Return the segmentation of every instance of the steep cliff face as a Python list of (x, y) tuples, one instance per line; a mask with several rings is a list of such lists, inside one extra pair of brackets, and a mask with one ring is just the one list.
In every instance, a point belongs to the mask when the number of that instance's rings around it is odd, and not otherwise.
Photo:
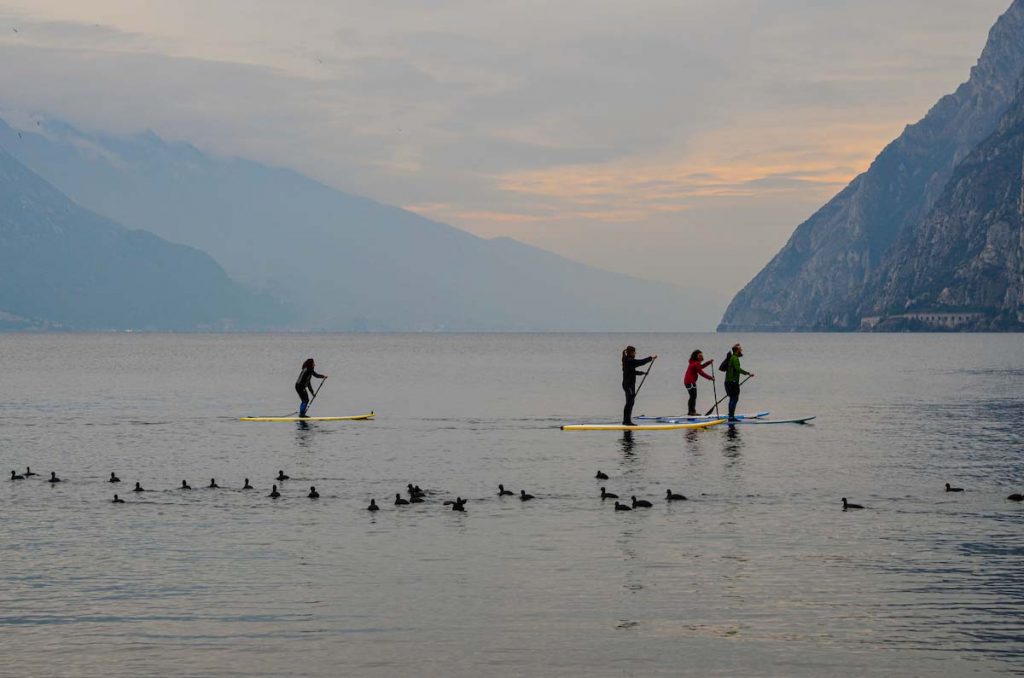
[(991, 30), (987, 44), (968, 81), (953, 94), (942, 98), (920, 122), (910, 126), (876, 158), (869, 169), (798, 228), (790, 240), (768, 265), (733, 299), (718, 330), (765, 330), (784, 331), (847, 330), (859, 327), (862, 293), (893, 244), (907, 228), (920, 223), (945, 188), (957, 164), (993, 131), (1015, 97), (1017, 84), (1024, 70), (1024, 0), (1016, 0)]
[(1024, 329), (1024, 94), (1023, 90), (994, 133), (963, 161), (929, 215), (917, 226), (906, 230), (896, 242), (866, 291), (862, 314), (880, 316), (876, 329), (909, 329), (924, 314), (958, 315), (957, 328), (993, 330)]

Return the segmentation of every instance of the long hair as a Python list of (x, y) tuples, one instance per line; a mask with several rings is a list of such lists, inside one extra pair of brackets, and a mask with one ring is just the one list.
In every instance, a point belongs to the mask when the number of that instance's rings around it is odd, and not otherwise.
[(692, 352), (689, 360), (692, 362), (698, 360), (698, 356), (703, 352), (699, 349)]
[(622, 364), (625, 365), (627, 357), (627, 354), (631, 352), (635, 354), (636, 348), (630, 345), (625, 348), (622, 353)]
[(314, 359), (312, 358), (307, 358), (309, 359), (305, 360), (302, 366), (302, 369), (313, 369), (314, 367)]

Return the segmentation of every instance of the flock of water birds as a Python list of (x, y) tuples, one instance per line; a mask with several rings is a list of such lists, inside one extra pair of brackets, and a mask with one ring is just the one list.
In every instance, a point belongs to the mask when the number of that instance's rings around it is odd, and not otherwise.
[[(607, 491), (606, 486), (601, 486), (600, 491), (600, 500), (614, 500), (614, 511), (630, 511), (636, 509), (653, 507), (652, 502), (632, 496), (630, 504), (619, 503), (619, 495)], [(409, 498), (403, 498), (401, 493), (395, 493), (394, 506), (404, 506), (426, 502), (428, 492), (410, 483), (405, 487)], [(468, 500), (458, 496), (453, 500), (445, 500), (442, 505), (450, 506), (453, 511), (465, 512), (465, 505)], [(12, 469), (10, 481), (19, 481), (38, 476), (30, 467), (26, 467), (26, 471), (20, 474)], [(665, 499), (667, 503), (689, 500), (686, 496), (667, 489)], [(841, 498), (843, 511), (866, 509), (863, 505), (849, 502), (847, 498)], [(514, 492), (506, 489), (503, 484), (498, 484), (498, 497), (516, 496)], [(523, 502), (532, 500), (536, 497), (521, 489), (518, 498)], [(320, 496), (315, 486), (310, 486), (307, 498), (318, 500)], [(267, 498), (277, 499), (282, 496), (276, 483)], [(381, 510), (374, 497), (365, 509), (372, 512)], [(281, 469), (276, 478), (276, 482), (283, 483), (291, 478)], [(965, 492), (964, 488), (954, 487), (949, 483), (945, 483), (945, 492)], [(1007, 500), (1018, 502), (1024, 501), (1024, 495), (1017, 493), (1007, 496)], [(137, 480), (132, 492), (139, 493), (148, 491)], [(122, 482), (115, 472), (111, 472), (108, 482), (114, 484)], [(55, 472), (51, 472), (47, 482), (52, 483), (62, 482)], [(207, 489), (221, 489), (215, 478), (211, 478)], [(595, 480), (609, 480), (608, 475), (598, 470), (595, 476)], [(182, 480), (179, 490), (188, 491), (193, 489), (186, 480)], [(247, 477), (240, 490), (255, 490)], [(111, 502), (120, 504), (126, 502), (115, 493)]]

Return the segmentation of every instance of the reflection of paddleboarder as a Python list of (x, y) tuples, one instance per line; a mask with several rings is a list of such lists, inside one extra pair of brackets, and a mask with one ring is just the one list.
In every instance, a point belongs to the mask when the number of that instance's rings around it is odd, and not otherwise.
[(321, 379), (326, 379), (328, 375), (323, 375), (316, 372), (313, 358), (309, 358), (303, 363), (301, 372), (295, 384), (295, 388), (301, 400), (299, 413), (299, 417), (303, 418), (307, 417), (306, 412), (310, 401), (315, 395), (311, 386), (311, 379), (314, 377)]
[(623, 426), (636, 426), (632, 420), (632, 411), (636, 395), (636, 376), (646, 374), (636, 369), (653, 361), (658, 355), (649, 356), (643, 359), (637, 359), (635, 346), (627, 346), (621, 357), (623, 376), (622, 386), (625, 393), (625, 404), (623, 416)]

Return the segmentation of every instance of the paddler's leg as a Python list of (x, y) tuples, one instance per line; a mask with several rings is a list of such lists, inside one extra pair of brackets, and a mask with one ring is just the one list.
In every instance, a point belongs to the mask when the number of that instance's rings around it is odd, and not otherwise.
[(632, 412), (635, 400), (635, 386), (627, 385), (623, 384), (626, 399), (623, 416), (623, 426), (633, 426), (635, 425), (632, 420)]
[(727, 393), (729, 397), (728, 410), (728, 415), (730, 420), (735, 420), (735, 413), (740, 393), (740, 387), (738, 382), (726, 382), (725, 384)]
[(301, 401), (299, 411), (299, 418), (306, 418), (306, 411), (308, 407), (309, 401), (306, 389), (296, 386), (296, 391), (299, 396)]
[(686, 389), (688, 393), (688, 407), (687, 414), (691, 416), (697, 415), (696, 409), (697, 391), (697, 387), (696, 383), (691, 385), (687, 385)]

